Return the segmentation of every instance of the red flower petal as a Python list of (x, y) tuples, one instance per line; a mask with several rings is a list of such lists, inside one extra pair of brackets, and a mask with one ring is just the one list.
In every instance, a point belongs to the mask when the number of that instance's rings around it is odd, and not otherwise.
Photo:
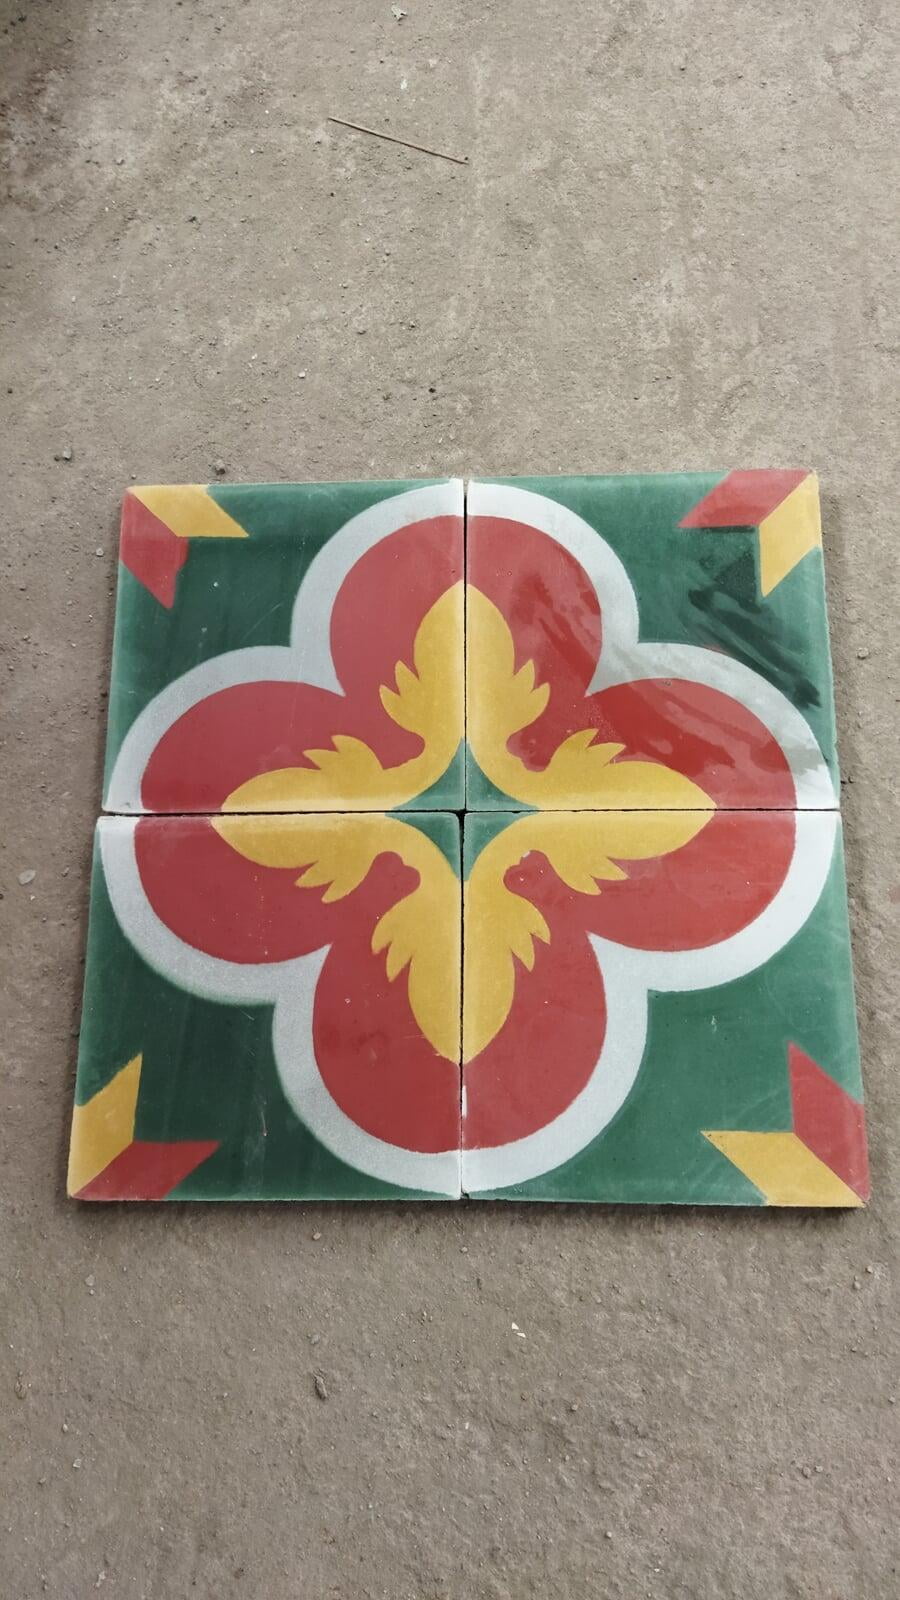
[[(463, 1139), (467, 1148), (500, 1145), (522, 1137), (549, 1123), (566, 1108), (586, 1084), (599, 1057), (605, 1031), (604, 983), (587, 937), (588, 931), (633, 948), (666, 951), (706, 947), (738, 932), (763, 911), (783, 883), (794, 849), (795, 821), (792, 813), (756, 813), (718, 811), (688, 845), (651, 861), (622, 862), (627, 880), (600, 882), (598, 896), (576, 894), (560, 883), (540, 852), (533, 852), (505, 876), (507, 887), (531, 900), (543, 913), (552, 931), (549, 945), (537, 941), (532, 972), (517, 964), (514, 1002), (505, 1025), (489, 1046), (465, 1066), (466, 1110)], [(602, 833), (602, 815), (595, 824)]]
[(551, 684), (550, 701), (540, 717), (509, 739), (509, 750), (533, 770), (543, 770), (563, 740), (581, 729), (595, 728), (597, 743), (614, 742), (626, 746), (622, 758), (657, 761), (692, 779), (720, 806), (791, 808), (795, 803), (794, 783), (784, 753), (765, 725), (732, 696), (695, 681), (663, 678), (644, 679), (585, 695), (601, 649), (601, 620), (595, 592), (581, 565), (551, 537), (523, 524), (501, 518), (471, 518), (469, 579), (501, 610), (515, 641), (517, 667), (534, 660), (537, 681)]
[(371, 952), (372, 924), (361, 917), (348, 923), (326, 958), (316, 990), (312, 1036), (319, 1070), (334, 1100), (356, 1124), (374, 1136), (413, 1151), (435, 1152), (459, 1148), (459, 1064), (440, 1057), (419, 1029), (409, 1009), (406, 972), (387, 980), (384, 955)]
[(218, 834), (208, 818), (142, 819), (136, 825), (136, 854), (143, 886), (156, 915), (187, 944), (219, 959), (240, 963), (277, 963), (331, 945), (318, 981), (314, 1006), (313, 1039), (318, 1068), (334, 1099), (361, 1128), (393, 1144), (420, 1151), (450, 1150), (459, 1144), (459, 1066), (439, 1056), (417, 1027), (409, 1008), (406, 972), (389, 982), (384, 953), (372, 954), (373, 928), (383, 913), (416, 887), (417, 874), (393, 855), (378, 856), (361, 886), (341, 900), (323, 905), (321, 888), (297, 888), (301, 868), (269, 868), (247, 861)]
[[(597, 897), (580, 897), (579, 913), (584, 927), (608, 939), (639, 949), (669, 951), (708, 947), (741, 931), (767, 907), (784, 882), (793, 854), (796, 822), (792, 812), (718, 811), (689, 843), (670, 853), (650, 860), (620, 862), (628, 878), (617, 882), (601, 881)], [(602, 817), (598, 815), (597, 826), (602, 832)]]
[(335, 600), (331, 623), (331, 643), (337, 675), (348, 696), (378, 703), (378, 685), (393, 686), (397, 662), (412, 663), (414, 640), (423, 618), (442, 595), (463, 577), (462, 519), (444, 515), (411, 524), (380, 541), (356, 561), (348, 573)]
[(237, 787), (262, 773), (286, 767), (311, 767), (303, 755), (306, 749), (331, 749), (334, 734), (348, 734), (365, 740), (385, 765), (396, 765), (420, 752), (422, 741), (392, 723), (386, 715), (332, 693), (301, 683), (255, 680), (207, 696), (179, 718), (160, 739), (146, 767), (141, 786), (141, 802), (148, 811), (216, 811)]
[(595, 589), (580, 563), (553, 538), (533, 527), (504, 517), (470, 517), (467, 578), (501, 611), (514, 637), (517, 668), (530, 659), (535, 662), (537, 682), (549, 682), (564, 703), (582, 698), (596, 666), (601, 644), (601, 616)]
[(762, 722), (733, 697), (696, 681), (641, 680), (609, 689), (589, 698), (589, 722), (599, 728), (599, 736), (626, 743), (627, 755), (661, 762), (692, 778), (719, 807), (791, 808), (795, 803), (794, 783), (783, 749)]
[(331, 637), (335, 668), (347, 694), (339, 695), (302, 683), (253, 681), (211, 694), (179, 717), (160, 739), (148, 762), (141, 784), (141, 802), (148, 811), (203, 811), (220, 809), (227, 796), (249, 779), (283, 767), (311, 765), (304, 757), (305, 750), (331, 748), (334, 734), (347, 734), (365, 741), (385, 766), (397, 765), (420, 754), (422, 741), (393, 722), (380, 704), (379, 686), (394, 686), (397, 661), (412, 663), (415, 636), (427, 611), (462, 574), (461, 525), (457, 517), (436, 517), (401, 529), (383, 539), (354, 564), (339, 591), (332, 614)]
[[(351, 898), (322, 906), (322, 889), (297, 889), (301, 868), (269, 868), (252, 863), (230, 846), (216, 830), (209, 818), (193, 817), (180, 819), (142, 818), (137, 822), (135, 840), (137, 864), (148, 900), (164, 924), (188, 945), (220, 959), (240, 963), (280, 962), (317, 949), (337, 937), (346, 921)], [(415, 886), (415, 875), (407, 872), (410, 888)]]

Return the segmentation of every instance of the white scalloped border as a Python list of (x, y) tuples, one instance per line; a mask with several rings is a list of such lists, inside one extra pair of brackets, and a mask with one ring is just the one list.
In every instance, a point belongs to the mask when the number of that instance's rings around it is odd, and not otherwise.
[(839, 821), (831, 775), (815, 737), (800, 713), (778, 690), (747, 666), (718, 652), (701, 647), (640, 641), (638, 601), (623, 563), (597, 531), (568, 508), (533, 491), (498, 483), (471, 483), (468, 494), (468, 515), (497, 517), (529, 524), (557, 541), (581, 564), (596, 591), (603, 622), (601, 653), (587, 693), (642, 678), (671, 677), (699, 681), (734, 697), (763, 722), (783, 749), (793, 778), (797, 804), (795, 849), (784, 883), (775, 898), (751, 924), (716, 946), (676, 952), (637, 951), (594, 935), (588, 937), (604, 982), (608, 1021), (600, 1054), (585, 1088), (557, 1118), (532, 1134), (501, 1146), (464, 1149), (462, 1159), (463, 1193), (476, 1193), (518, 1185), (560, 1166), (598, 1136), (621, 1108), (635, 1081), (645, 1050), (650, 992), (712, 987), (754, 970), (785, 945), (804, 924), (817, 903), (828, 876)]
[(240, 964), (217, 959), (189, 946), (164, 925), (150, 905), (141, 882), (134, 847), (142, 774), (152, 751), (170, 724), (209, 693), (257, 678), (308, 682), (340, 693), (330, 646), (330, 617), (335, 597), (350, 567), (377, 542), (410, 522), (437, 515), (460, 514), (462, 481), (451, 480), (394, 495), (349, 520), (317, 554), (299, 587), (293, 610), (290, 646), (236, 649), (193, 669), (164, 689), (138, 717), (123, 741), (109, 782), (106, 805), (127, 815), (102, 818), (98, 826), (102, 865), (114, 911), (123, 931), (148, 964), (187, 991), (223, 1002), (273, 1003), (273, 1049), (284, 1093), (303, 1124), (340, 1159), (387, 1184), (452, 1197), (519, 1184), (559, 1166), (596, 1137), (620, 1109), (636, 1078), (645, 1047), (649, 992), (709, 987), (749, 972), (771, 957), (803, 926), (818, 900), (828, 874), (839, 822), (830, 772), (810, 728), (789, 701), (751, 669), (718, 652), (687, 645), (643, 643), (638, 638), (638, 603), (626, 570), (614, 551), (588, 523), (551, 499), (510, 485), (471, 483), (469, 511), (529, 523), (558, 541), (581, 563), (602, 602), (604, 629), (601, 656), (587, 692), (645, 677), (677, 677), (698, 680), (735, 697), (764, 723), (785, 751), (797, 795), (795, 852), (781, 891), (752, 924), (716, 946), (685, 952), (636, 951), (590, 935), (606, 991), (607, 1029), (600, 1055), (586, 1087), (558, 1118), (535, 1133), (504, 1146), (429, 1154), (402, 1149), (365, 1132), (338, 1107), (321, 1076), (313, 1049), (312, 1016), (315, 988), (328, 948), (278, 964)]
[(303, 682), (341, 693), (331, 651), (330, 624), (335, 597), (352, 566), (381, 540), (409, 524), (435, 516), (463, 514), (463, 480), (452, 479), (391, 495), (347, 521), (314, 557), (298, 589), (293, 608), (290, 646), (250, 647), (227, 652), (186, 673), (162, 690), (137, 718), (123, 741), (108, 786), (106, 806), (125, 815), (101, 818), (98, 827), (102, 865), (113, 908), (122, 930), (149, 965), (179, 986), (202, 997), (233, 1003), (244, 1001), (274, 1004), (273, 1046), (278, 1074), (287, 1100), (305, 1126), (334, 1154), (356, 1169), (390, 1185), (456, 1198), (460, 1197), (460, 1149), (431, 1153), (410, 1151), (370, 1135), (353, 1122), (334, 1101), (320, 1073), (313, 1045), (312, 1020), (316, 983), (329, 947), (283, 963), (247, 964), (228, 962), (208, 955), (183, 942), (158, 917), (147, 899), (135, 857), (135, 830), (142, 808), (139, 789), (145, 766), (163, 733), (187, 710), (212, 692), (257, 678)]
[(463, 516), (463, 480), (453, 479), (391, 495), (347, 521), (313, 558), (299, 586), (292, 611), (291, 640), (289, 646), (255, 646), (225, 652), (188, 671), (163, 688), (136, 718), (123, 740), (107, 785), (104, 808), (116, 814), (145, 814), (140, 794), (142, 776), (154, 749), (169, 727), (201, 700), (219, 691), (256, 680), (299, 682), (342, 694), (331, 651), (330, 629), (333, 606), (342, 583), (355, 563), (380, 541), (409, 524), (440, 515)]

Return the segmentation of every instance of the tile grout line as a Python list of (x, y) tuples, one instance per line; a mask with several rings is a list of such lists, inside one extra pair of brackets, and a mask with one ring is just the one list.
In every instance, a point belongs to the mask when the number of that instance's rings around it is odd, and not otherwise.
[[(460, 808), (456, 812), (458, 823), (460, 889), (459, 916), (460, 945), (459, 950), (458, 1106), (459, 1110), (458, 1199), (469, 1199), (463, 1186), (465, 1093), (464, 1058), (465, 970), (466, 909), (465, 902), (465, 831), (469, 816), (524, 816), (533, 813), (534, 807), (515, 807), (469, 808), (467, 744), (468, 732), (468, 494), (470, 480), (464, 476), (461, 481), (462, 497), (462, 564), (463, 602), (462, 610), (463, 674), (463, 794)], [(663, 812), (677, 814), (710, 814), (718, 810), (733, 814), (785, 816), (816, 813), (841, 817), (839, 796), (834, 805), (818, 807), (699, 807), (610, 806), (600, 807), (580, 805), (539, 808), (540, 812), (552, 815), (593, 815), (599, 827), (604, 816), (627, 813), (648, 815)], [(180, 820), (211, 821), (222, 815), (272, 817), (332, 816), (337, 820), (342, 816), (368, 816), (388, 814), (380, 808), (332, 808), (299, 812), (294, 809), (228, 813), (219, 810), (174, 812), (102, 811), (98, 820), (156, 820), (160, 822)], [(410, 822), (449, 812), (452, 808), (435, 807), (407, 814)]]
[(400, 819), (453, 814), (462, 820), (469, 816), (530, 815), (593, 815), (597, 816), (631, 814), (711, 814), (715, 812), (731, 815), (842, 815), (841, 807), (767, 807), (761, 806), (731, 807), (721, 806), (699, 807), (623, 806), (598, 807), (578, 806), (536, 807), (511, 805), (502, 807), (482, 808), (465, 806), (460, 810), (449, 807), (435, 807), (416, 811), (406, 809), (402, 812), (383, 809), (344, 807), (251, 811), (101, 811), (96, 820), (200, 820), (224, 817), (243, 817), (368, 816), (391, 815)]
[(458, 1172), (459, 1200), (467, 1199), (463, 1186), (463, 1126), (465, 1111), (465, 1094), (463, 1048), (464, 1036), (465, 972), (465, 828), (468, 811), (468, 761), (467, 757), (468, 709), (468, 646), (467, 623), (468, 587), (468, 495), (469, 479), (463, 478), (463, 805), (459, 823), (460, 909), (460, 978), (459, 1001), (459, 1133)]

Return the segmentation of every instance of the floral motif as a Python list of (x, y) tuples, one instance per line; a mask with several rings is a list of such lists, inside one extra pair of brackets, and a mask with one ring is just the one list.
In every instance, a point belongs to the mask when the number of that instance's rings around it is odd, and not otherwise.
[(409, 803), (443, 776), (456, 752), (463, 734), (463, 584), (462, 524), (452, 484), (400, 493), (351, 519), (324, 546), (309, 566), (294, 602), (289, 645), (233, 649), (182, 675), (155, 697), (126, 734), (108, 786), (106, 807), (119, 813), (389, 809)]
[(274, 1003), (273, 1044), (285, 1097), (316, 1137), (351, 1165), (401, 1187), (459, 1193), (460, 887), (447, 855), (459, 835), (456, 817), (401, 820), (382, 811), (412, 801), (445, 773), (463, 733), (462, 530), (451, 485), (398, 494), (345, 524), (311, 563), (294, 603), (290, 646), (234, 650), (186, 674), (158, 695), (129, 730), (111, 777), (110, 795), (119, 808), (209, 813), (179, 818), (111, 819), (100, 832), (105, 874), (119, 922), (147, 959), (176, 983), (216, 999)]
[[(102, 857), (113, 903), (125, 931), (149, 961), (182, 986), (221, 1000), (274, 1003), (273, 1050), (288, 1101), (321, 1141), (358, 1169), (407, 1188), (454, 1193), (476, 1191), (523, 1181), (571, 1156), (606, 1126), (631, 1088), (643, 1054), (649, 989), (702, 987), (750, 971), (790, 937), (815, 905), (829, 863), (795, 805), (812, 804), (829, 780), (814, 740), (800, 714), (750, 669), (708, 650), (640, 642), (636, 601), (625, 571), (596, 531), (542, 497), (483, 485), (481, 507), (469, 500), (468, 743), (481, 774), (527, 812), (466, 819), (475, 854), (464, 890), (428, 823), (383, 814), (416, 799), (446, 772), (463, 737), (462, 572), (446, 514), (420, 490), (398, 496), (340, 529), (312, 564), (296, 598), (290, 646), (234, 650), (186, 674), (156, 697), (125, 738), (109, 791), (118, 810), (195, 810), (178, 828), (153, 816), (107, 823)], [(779, 810), (750, 874), (751, 807)], [(460, 916), (465, 916), (464, 1019), (460, 1041)], [(721, 887), (715, 905), (697, 889), (712, 871)], [(463, 1057), (464, 1119), (460, 1138), (459, 1057)], [(524, 605), (516, 571), (533, 575)]]
[(464, 1189), (475, 1192), (521, 1183), (575, 1155), (611, 1121), (632, 1088), (645, 1049), (649, 991), (701, 988), (743, 975), (766, 960), (800, 928), (820, 895), (830, 861), (835, 824), (810, 807), (833, 804), (831, 780), (810, 728), (775, 688), (738, 661), (704, 648), (642, 641), (636, 596), (622, 563), (593, 528), (555, 502), (512, 486), (477, 484), (468, 495), (467, 739), (479, 773), (516, 803), (540, 808), (497, 831), (486, 816), (472, 820), (464, 940)]

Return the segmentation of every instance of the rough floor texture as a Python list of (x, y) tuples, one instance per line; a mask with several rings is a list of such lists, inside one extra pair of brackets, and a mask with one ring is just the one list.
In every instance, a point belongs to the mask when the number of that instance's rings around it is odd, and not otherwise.
[[(0, 267), (5, 290), (2, 814), (2, 1221), (0, 1583), (4, 1596), (345, 1600), (883, 1600), (900, 1592), (896, 1489), (897, 948), (900, 878), (891, 790), (897, 759), (897, 448), (896, 7), (887, 0), (732, 0), (408, 1), (399, 21), (387, 1), (2, 0), (7, 179)], [(98, 804), (120, 490), (131, 481), (208, 480), (219, 461), (233, 479), (811, 464), (822, 475), (862, 1036), (876, 1193), (865, 1215), (653, 1214), (542, 1208), (79, 1208), (62, 1197), (93, 821)], [(462, 168), (326, 124), (333, 112), (470, 157)]]

